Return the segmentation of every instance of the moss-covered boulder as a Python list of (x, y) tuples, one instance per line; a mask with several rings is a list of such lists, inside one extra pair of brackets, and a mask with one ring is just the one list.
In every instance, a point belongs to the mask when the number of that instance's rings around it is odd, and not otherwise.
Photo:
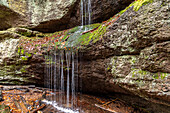
[(5, 31), (0, 31), (0, 84), (24, 84), (35, 84), (41, 86), (42, 86), (44, 81), (43, 80), (44, 70), (43, 72), (44, 66), (43, 68), (44, 64), (43, 63), (44, 61), (43, 57), (37, 56), (33, 54), (30, 54), (26, 52), (21, 48), (19, 48), (19, 42), (24, 38), (29, 38), (25, 36), (34, 36), (38, 34), (40, 32), (34, 32), (26, 29), (20, 28), (12, 28)]
[(142, 49), (149, 46), (153, 45), (154, 43), (166, 41), (170, 40), (170, 28), (168, 23), (169, 23), (168, 5), (168, 1), (160, 1), (154, 0), (154, 2), (153, 3), (149, 3), (144, 5), (137, 11), (134, 10), (133, 6), (128, 9), (118, 18), (118, 20), (112, 23), (107, 27), (105, 35), (98, 41), (94, 44), (92, 44), (87, 47), (88, 51), (83, 52), (86, 57), (90, 59), (103, 58), (115, 55), (134, 54), (139, 54)]
[[(119, 98), (121, 94), (125, 94), (121, 98), (133, 104), (143, 108), (151, 112), (168, 112), (170, 104), (170, 86), (169, 82), (170, 78), (169, 67), (169, 63), (170, 59), (169, 54), (169, 50), (170, 30), (168, 13), (169, 9), (169, 1), (163, 0), (154, 0), (145, 4), (144, 4), (135, 10), (133, 8), (137, 6), (128, 7), (120, 17), (115, 21), (110, 23), (105, 32), (95, 43), (91, 43), (93, 40), (88, 44), (79, 49), (79, 51), (83, 60), (81, 63), (82, 64), (82, 68), (80, 72), (80, 75), (85, 82), (82, 82), (84, 87), (83, 88), (83, 92), (100, 93), (105, 93), (115, 95), (118, 93)], [(127, 96), (127, 94), (130, 95), (132, 96)], [(130, 97), (133, 96), (133, 99)]]

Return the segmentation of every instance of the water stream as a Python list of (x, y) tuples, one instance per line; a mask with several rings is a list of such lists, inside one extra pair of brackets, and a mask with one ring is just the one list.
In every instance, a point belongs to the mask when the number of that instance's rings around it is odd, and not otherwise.
[(91, 11), (92, 13), (91, 4), (91, 0), (81, 0), (81, 9), (80, 7), (81, 11), (80, 10), (81, 14), (81, 26), (86, 25), (90, 25), (91, 23)]

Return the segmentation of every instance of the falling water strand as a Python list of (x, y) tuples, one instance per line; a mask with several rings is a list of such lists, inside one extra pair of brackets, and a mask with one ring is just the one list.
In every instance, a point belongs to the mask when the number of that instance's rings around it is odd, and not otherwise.
[[(75, 102), (75, 78), (74, 78), (74, 52), (72, 52), (72, 84), (71, 84), (71, 89), (72, 89), (72, 105), (74, 105), (74, 102)], [(73, 107), (73, 106), (72, 107)]]
[[(78, 74), (78, 60), (79, 56), (78, 55), (78, 51), (76, 51), (76, 55), (75, 66), (75, 75), (76, 81), (75, 82), (76, 86), (75, 84), (76, 92), (78, 92), (79, 83), (78, 79), (79, 81)], [(74, 105), (77, 105), (77, 100), (75, 100), (76, 104)]]
[[(83, 25), (87, 25), (91, 24), (91, 11), (92, 13), (91, 6), (91, 0), (81, 0), (81, 25), (83, 29)], [(88, 30), (86, 26), (85, 29), (86, 32)]]
[(83, 9), (84, 11), (83, 0), (81, 0), (81, 20), (82, 18), (81, 23), (81, 24), (83, 28), (84, 20), (84, 15), (83, 15), (84, 13)]
[(70, 84), (69, 75), (70, 61), (70, 51), (68, 51), (66, 52), (66, 56), (67, 70), (67, 106), (69, 106), (69, 97), (70, 93), (69, 95), (70, 89)]
[(56, 72), (56, 64), (57, 60), (56, 56), (56, 52), (55, 51), (54, 58), (54, 91), (55, 95), (54, 96), (54, 100), (56, 100), (56, 91), (57, 87), (58, 83), (57, 85), (58, 78)]
[(64, 74), (63, 69), (64, 55), (64, 51), (61, 51), (61, 105), (63, 100), (64, 101), (63, 95), (62, 95), (64, 91)]
[(91, 22), (91, 0), (88, 0), (88, 23), (90, 26)]
[(48, 88), (50, 88), (50, 56), (48, 54)]
[(59, 55), (61, 55), (59, 51), (58, 56), (58, 81), (56, 82), (58, 82), (59, 96), (58, 95), (59, 104), (61, 104), (60, 101), (61, 103), (60, 99), (61, 101), (61, 92), (62, 94), (60, 85), (61, 81), (61, 77), (60, 74), (61, 70), (60, 72), (61, 66), (60, 62), (61, 64), (61, 56)]
[(52, 85), (53, 87), (53, 56), (51, 56), (51, 61), (50, 59), (51, 63), (51, 67), (50, 65), (51, 69), (51, 84), (50, 82), (51, 86), (51, 92), (53, 88)]
[(8, 7), (9, 6), (8, 3), (9, 5), (8, 1), (9, 0), (0, 0), (0, 4), (4, 5)]
[[(87, 12), (86, 14), (87, 10), (87, 6), (86, 8), (87, 4), (86, 6), (86, 0), (84, 0), (84, 6), (83, 4), (84, 8), (84, 14), (85, 20), (84, 21), (85, 23), (83, 24), (87, 25), (86, 24)], [(86, 31), (86, 27), (85, 26), (85, 31)]]

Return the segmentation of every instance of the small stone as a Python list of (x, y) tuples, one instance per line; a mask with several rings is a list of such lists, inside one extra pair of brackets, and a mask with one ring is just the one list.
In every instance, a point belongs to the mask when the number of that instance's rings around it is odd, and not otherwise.
[(169, 91), (167, 87), (163, 87), (162, 90), (164, 92), (168, 92)]

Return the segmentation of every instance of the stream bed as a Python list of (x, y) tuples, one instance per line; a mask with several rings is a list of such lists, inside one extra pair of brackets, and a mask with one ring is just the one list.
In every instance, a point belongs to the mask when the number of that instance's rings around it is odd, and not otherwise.
[(2, 98), (0, 104), (0, 112), (11, 113), (139, 113), (144, 112), (127, 104), (127, 103), (118, 98), (111, 97), (107, 97), (107, 95), (98, 96), (90, 95), (86, 94), (76, 93), (74, 98), (71, 98), (72, 96), (71, 94), (70, 97), (69, 103), (67, 103), (67, 97), (66, 93), (59, 91), (54, 92), (47, 88), (43, 88), (32, 86), (1, 86), (1, 96)]

